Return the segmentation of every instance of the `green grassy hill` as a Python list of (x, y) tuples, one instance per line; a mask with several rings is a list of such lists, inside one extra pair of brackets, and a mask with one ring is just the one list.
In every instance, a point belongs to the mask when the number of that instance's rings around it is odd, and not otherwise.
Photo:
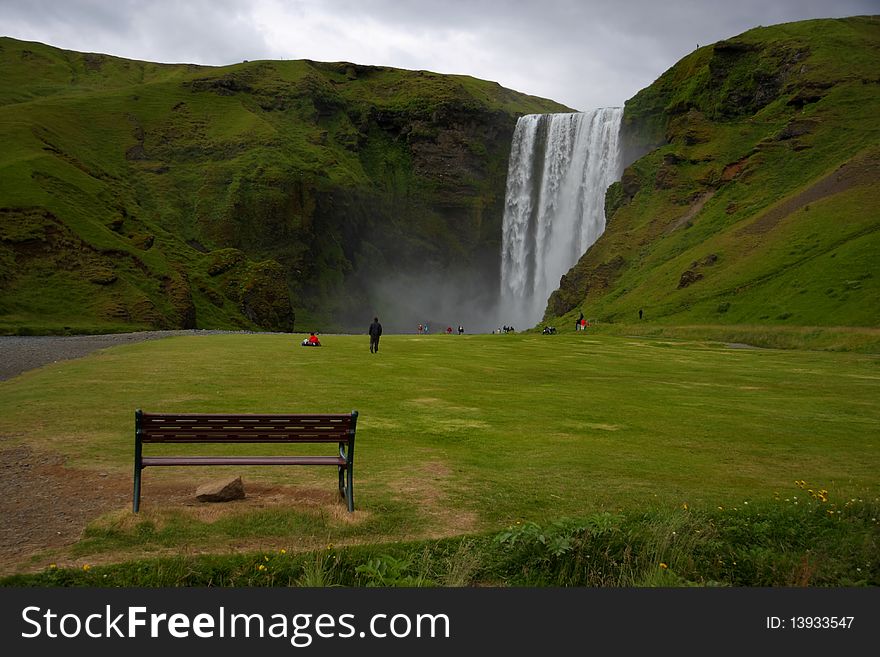
[(0, 333), (100, 332), (152, 328), (204, 327), (289, 330), (346, 325), (346, 318), (360, 326), (383, 302), (370, 285), (380, 273), (465, 270), (495, 292), (507, 155), (515, 119), (524, 113), (567, 110), (563, 106), (468, 77), (311, 61), (259, 61), (218, 68), (189, 65), (164, 65), (61, 50), (40, 44), (0, 38), (0, 257)]
[(879, 327), (880, 323), (880, 63), (880, 17), (811, 21), (759, 28), (693, 52), (625, 104), (624, 128), (629, 160), (639, 153), (648, 153), (632, 163), (606, 196), (607, 231), (562, 280), (561, 288), (551, 297), (544, 319), (567, 327), (580, 310), (602, 322), (635, 325), (643, 308), (645, 331), (670, 325), (829, 326)]

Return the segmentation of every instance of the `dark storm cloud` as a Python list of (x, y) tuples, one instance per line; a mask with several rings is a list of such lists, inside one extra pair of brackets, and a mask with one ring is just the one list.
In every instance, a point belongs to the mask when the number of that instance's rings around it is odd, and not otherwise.
[(552, 98), (577, 109), (621, 104), (693, 49), (758, 26), (812, 18), (880, 13), (880, 0), (687, 0), (660, 2), (653, 0), (578, 1), (574, 0), (293, 0), (156, 0), (151, 2), (128, 0), (0, 0), (0, 31), (9, 36), (46, 42), (65, 48), (100, 52), (153, 61), (227, 64), (244, 59), (297, 58), (365, 63), (470, 75), (491, 80), (526, 93)]

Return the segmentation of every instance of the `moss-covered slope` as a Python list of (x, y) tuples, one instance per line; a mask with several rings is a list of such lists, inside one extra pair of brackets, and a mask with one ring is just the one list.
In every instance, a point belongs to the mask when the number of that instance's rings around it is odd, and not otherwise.
[(281, 330), (359, 326), (387, 302), (373, 285), (379, 278), (414, 271), (466, 271), (487, 290), (497, 289), (497, 268), (507, 157), (515, 119), (523, 113), (567, 110), (560, 105), (468, 77), (308, 61), (245, 62), (223, 68), (156, 64), (67, 51), (3, 37), (0, 41), (0, 233), (0, 332), (71, 332), (183, 327), (258, 328)]
[(630, 165), (605, 198), (609, 226), (602, 237), (563, 278), (560, 289), (550, 298), (546, 318), (566, 327), (579, 310), (606, 322), (636, 323), (642, 308), (645, 321), (672, 324), (765, 324), (817, 326), (842, 325), (877, 327), (880, 321), (880, 17), (857, 17), (848, 19), (810, 21), (755, 29), (729, 40), (696, 50), (625, 104), (624, 127), (628, 159), (648, 153)]

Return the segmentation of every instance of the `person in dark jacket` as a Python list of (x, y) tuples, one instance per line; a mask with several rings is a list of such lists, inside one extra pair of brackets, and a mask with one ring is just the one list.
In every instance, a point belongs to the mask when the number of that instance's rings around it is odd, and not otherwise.
[(370, 353), (378, 353), (379, 339), (382, 334), (382, 327), (379, 322), (378, 317), (374, 317), (373, 321), (369, 328), (370, 342)]

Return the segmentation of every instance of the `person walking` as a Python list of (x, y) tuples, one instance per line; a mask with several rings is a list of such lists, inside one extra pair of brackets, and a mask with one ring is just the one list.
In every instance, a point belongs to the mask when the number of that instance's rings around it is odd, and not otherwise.
[(374, 317), (373, 321), (369, 327), (370, 345), (370, 353), (378, 353), (379, 341), (380, 337), (382, 334), (382, 327), (379, 322), (378, 317)]

